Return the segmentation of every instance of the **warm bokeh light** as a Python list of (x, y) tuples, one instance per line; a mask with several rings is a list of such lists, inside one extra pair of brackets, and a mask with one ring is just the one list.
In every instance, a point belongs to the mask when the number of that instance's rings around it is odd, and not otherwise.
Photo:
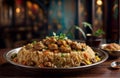
[(20, 13), (20, 8), (16, 8), (16, 13)]
[(32, 3), (29, 1), (27, 1), (27, 7), (30, 8), (32, 7)]
[(30, 9), (28, 12), (29, 15), (32, 15), (32, 11)]
[(38, 10), (39, 8), (39, 7), (37, 4), (33, 4), (34, 9)]
[(97, 0), (97, 5), (102, 5), (102, 0)]

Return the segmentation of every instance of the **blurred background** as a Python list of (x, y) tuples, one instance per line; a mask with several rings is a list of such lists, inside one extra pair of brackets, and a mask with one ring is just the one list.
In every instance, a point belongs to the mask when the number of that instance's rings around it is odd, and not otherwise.
[[(67, 32), (75, 25), (79, 26), (83, 28), (82, 23), (83, 22), (85, 21), (91, 23), (93, 27), (94, 31), (95, 30), (99, 28), (103, 29), (105, 32), (105, 34), (103, 38), (105, 39), (107, 43), (114, 42), (119, 43), (120, 35), (120, 0), (0, 0), (0, 48), (13, 48), (18, 46), (16, 45), (21, 45), (26, 43), (26, 41), (29, 42), (42, 39), (52, 34), (52, 32), (61, 33), (65, 33)], [(68, 34), (69, 38), (76, 40), (75, 39), (79, 40), (83, 39), (81, 33), (76, 30), (73, 30)], [(88, 28), (86, 32), (91, 32)]]

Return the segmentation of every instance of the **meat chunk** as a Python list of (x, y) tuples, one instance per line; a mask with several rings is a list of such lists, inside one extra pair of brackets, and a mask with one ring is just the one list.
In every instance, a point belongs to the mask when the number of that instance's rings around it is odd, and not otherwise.
[(60, 51), (63, 52), (67, 53), (71, 52), (71, 47), (69, 46), (63, 46), (63, 44), (60, 48)]
[(45, 48), (46, 46), (41, 42), (36, 42), (38, 43), (34, 44), (34, 49), (41, 50)]
[(58, 49), (58, 45), (53, 43), (51, 44), (49, 44), (48, 47), (50, 50), (57, 50)]

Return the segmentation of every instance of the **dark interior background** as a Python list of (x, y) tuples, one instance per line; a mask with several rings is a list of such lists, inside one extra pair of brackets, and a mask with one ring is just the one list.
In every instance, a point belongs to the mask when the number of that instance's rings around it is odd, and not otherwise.
[[(35, 40), (39, 40), (44, 38), (52, 34), (52, 32), (61, 33), (66, 33), (72, 26), (77, 25), (81, 27), (82, 27), (81, 23), (85, 21), (91, 23), (94, 29), (100, 28), (104, 30), (105, 32), (105, 34), (103, 38), (107, 40), (106, 41), (107, 43), (114, 42), (119, 43), (120, 35), (120, 0), (101, 0), (99, 1), (102, 1), (102, 4), (98, 5), (97, 2), (98, 0), (0, 0), (0, 48), (10, 48), (10, 47), (14, 48), (16, 44), (25, 43), (24, 41), (31, 42)], [(79, 32), (80, 31), (75, 30), (70, 32), (73, 34), (68, 36), (72, 39), (82, 40), (83, 38)], [(86, 28), (86, 33), (91, 33), (90, 29)]]

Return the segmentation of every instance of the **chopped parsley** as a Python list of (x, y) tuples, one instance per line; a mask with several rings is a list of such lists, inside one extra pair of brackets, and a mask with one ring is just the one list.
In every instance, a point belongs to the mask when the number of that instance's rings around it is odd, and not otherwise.
[(17, 57), (17, 53), (15, 53), (10, 57), (13, 59), (16, 57)]

